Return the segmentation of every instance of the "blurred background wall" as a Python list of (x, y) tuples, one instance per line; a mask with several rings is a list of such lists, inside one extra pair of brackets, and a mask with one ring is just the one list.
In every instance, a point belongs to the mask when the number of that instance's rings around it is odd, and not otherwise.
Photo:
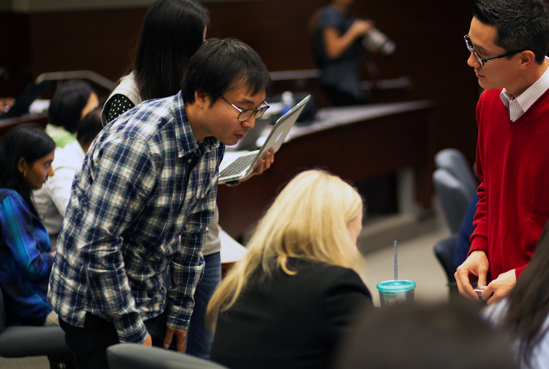
[[(473, 2), (456, 0), (437, 1), (433, 0), (356, 0), (353, 9), (358, 17), (374, 19), (377, 28), (388, 35), (397, 45), (397, 53), (386, 59), (377, 55), (373, 57), (383, 80), (407, 77), (411, 82), (410, 88), (397, 90), (373, 91), (373, 102), (403, 101), (431, 99), (436, 103), (435, 112), (434, 150), (453, 146), (464, 152), (470, 162), (474, 161), (476, 137), (475, 107), (479, 92), (474, 72), (465, 64), (469, 55), (464, 47), (463, 36), (468, 32)], [(91, 70), (116, 81), (127, 69), (142, 21), (152, 0), (10, 0), (0, 0), (0, 65), (5, 73), (0, 76), (0, 97), (17, 96), (27, 82), (46, 72), (78, 70)], [(314, 10), (323, 4), (323, 0), (265, 0), (229, 1), (211, 0), (201, 2), (210, 10), (211, 26), (207, 37), (236, 37), (248, 43), (261, 55), (270, 71), (298, 70), (315, 68), (308, 27), (308, 20)], [(275, 91), (285, 89), (314, 89), (314, 81), (275, 82)], [(319, 104), (323, 104), (323, 98), (318, 96)], [(365, 69), (365, 79), (370, 77)]]

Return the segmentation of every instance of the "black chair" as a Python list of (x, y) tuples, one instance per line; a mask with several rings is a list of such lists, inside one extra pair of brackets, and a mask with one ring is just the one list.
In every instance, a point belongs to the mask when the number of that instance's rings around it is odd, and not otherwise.
[(445, 169), (460, 182), (463, 184), (464, 191), (470, 199), (476, 193), (478, 185), (467, 161), (462, 152), (456, 149), (447, 148), (440, 151), (435, 155), (435, 164), (437, 169)]
[(458, 234), (452, 234), (452, 235), (437, 242), (434, 247), (434, 253), (437, 259), (441, 265), (446, 275), (447, 279), (447, 285), (449, 288), (449, 297), (452, 301), (459, 293), (454, 275), (456, 269), (453, 262), (454, 254), (454, 250), (457, 242)]
[(437, 169), (433, 174), (433, 180), (437, 195), (441, 205), (445, 219), (452, 234), (458, 232), (463, 218), (466, 212), (468, 206), (474, 195), (474, 191), (472, 194), (468, 192), (464, 184), (445, 169)]
[(208, 360), (201, 359), (196, 357), (156, 347), (150, 347), (134, 344), (125, 343), (112, 346), (107, 349), (107, 358), (110, 369), (148, 369), (152, 368), (157, 369), (227, 369), (226, 367)]
[(6, 326), (7, 319), (5, 305), (1, 287), (0, 290), (0, 357), (11, 358), (17, 358), (33, 356), (50, 356), (63, 354), (67, 354), (69, 350), (65, 342), (65, 335), (63, 331), (60, 327), (24, 326), (14, 325)]

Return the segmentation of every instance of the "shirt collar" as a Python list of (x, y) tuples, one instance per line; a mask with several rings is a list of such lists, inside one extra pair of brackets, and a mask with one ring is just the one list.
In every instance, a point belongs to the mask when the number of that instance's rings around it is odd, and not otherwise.
[[(509, 93), (505, 88), (501, 91), (500, 98), (507, 108), (508, 112), (509, 112), (511, 121), (515, 121), (527, 111), (549, 88), (549, 67), (539, 79), (516, 98)], [(548, 58), (546, 57), (544, 62), (547, 62)]]
[(177, 137), (182, 138), (176, 142), (178, 142), (178, 156), (182, 157), (191, 153), (197, 150), (208, 151), (216, 149), (222, 144), (214, 137), (207, 137), (199, 143), (197, 143), (195, 138), (187, 116), (181, 91), (175, 96), (174, 106), (176, 123), (175, 128)]

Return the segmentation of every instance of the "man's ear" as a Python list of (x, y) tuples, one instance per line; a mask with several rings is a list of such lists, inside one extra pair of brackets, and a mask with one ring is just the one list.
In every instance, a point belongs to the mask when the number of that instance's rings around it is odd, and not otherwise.
[(210, 99), (206, 92), (199, 91), (195, 91), (194, 95), (195, 99), (195, 103), (199, 108), (203, 110), (209, 107), (210, 101)]
[(520, 59), (521, 69), (526, 69), (530, 67), (534, 62), (535, 64), (535, 53), (529, 50), (526, 50), (520, 53)]

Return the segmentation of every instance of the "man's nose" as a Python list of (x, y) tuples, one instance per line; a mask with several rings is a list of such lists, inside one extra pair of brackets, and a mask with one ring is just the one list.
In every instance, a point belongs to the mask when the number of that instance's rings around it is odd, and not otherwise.
[(479, 67), (481, 66), (480, 64), (472, 52), (471, 51), (469, 58), (467, 59), (467, 63), (470, 67), (475, 68), (475, 67)]
[(242, 122), (242, 126), (245, 128), (250, 129), (254, 128), (255, 124), (255, 117), (253, 114), (251, 117), (246, 120), (247, 121)]

